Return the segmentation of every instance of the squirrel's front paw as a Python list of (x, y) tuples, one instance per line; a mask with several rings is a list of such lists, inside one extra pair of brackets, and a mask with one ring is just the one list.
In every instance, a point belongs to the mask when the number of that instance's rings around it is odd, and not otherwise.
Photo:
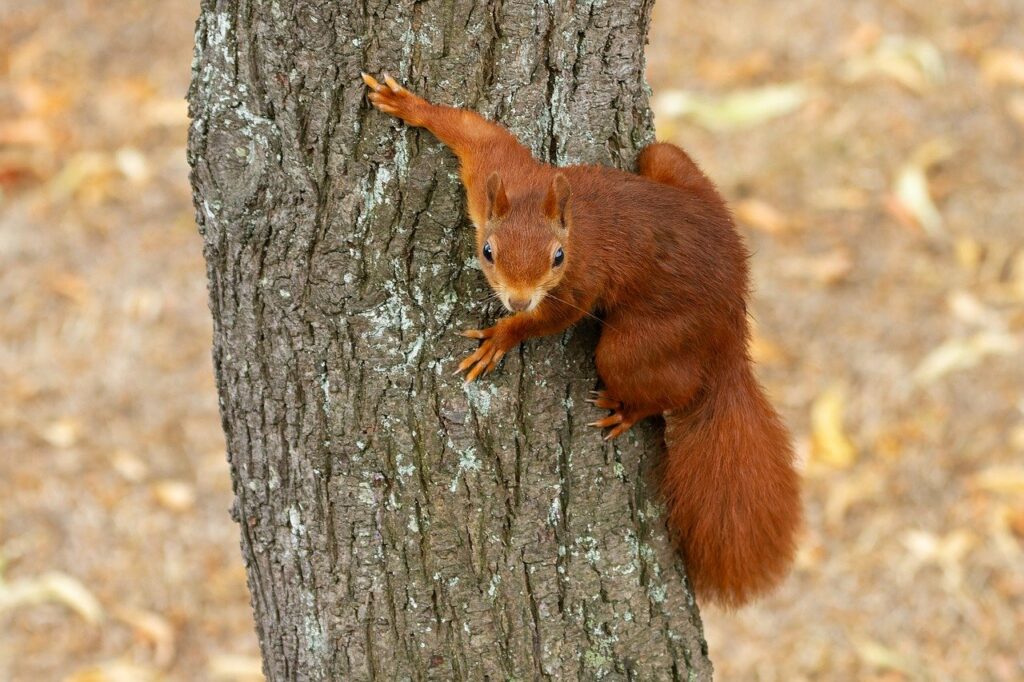
[(384, 74), (384, 84), (380, 83), (367, 73), (361, 73), (362, 79), (371, 90), (368, 97), (375, 107), (383, 112), (400, 118), (410, 125), (415, 126), (422, 126), (422, 115), (427, 105), (426, 101), (409, 91), (388, 75)]
[(502, 334), (498, 333), (498, 327), (494, 326), (489, 328), (480, 330), (467, 330), (460, 333), (464, 336), (484, 341), (475, 352), (464, 359), (454, 373), (458, 374), (469, 369), (469, 371), (465, 378), (466, 382), (471, 382), (483, 374), (489, 373), (495, 369), (504, 355), (515, 343), (509, 344), (507, 339)]

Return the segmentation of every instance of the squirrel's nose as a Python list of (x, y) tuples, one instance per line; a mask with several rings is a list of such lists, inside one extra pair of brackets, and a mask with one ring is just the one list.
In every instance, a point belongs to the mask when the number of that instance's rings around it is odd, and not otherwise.
[(522, 299), (516, 298), (509, 298), (509, 307), (514, 311), (518, 312), (525, 311), (529, 307), (531, 300), (527, 298)]

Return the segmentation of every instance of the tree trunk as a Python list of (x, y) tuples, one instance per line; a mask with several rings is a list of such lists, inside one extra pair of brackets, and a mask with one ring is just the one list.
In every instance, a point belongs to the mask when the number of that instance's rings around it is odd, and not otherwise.
[(661, 454), (658, 429), (642, 427), (610, 446), (584, 423), (602, 415), (583, 402), (597, 381), (592, 361), (597, 324), (583, 324), (563, 336), (531, 341), (509, 355), (498, 372), (467, 386), (451, 370), (476, 344), (454, 332), (484, 325), (499, 315), (476, 263), (454, 156), (428, 133), (409, 129), (369, 107), (358, 73), (389, 71), (415, 91), (436, 102), (468, 106), (509, 126), (539, 157), (556, 163), (595, 162), (630, 167), (639, 148), (653, 138), (642, 60), (652, 0), (566, 3), (468, 0), (317, 2), (310, 0), (203, 0), (196, 33), (189, 151), (197, 219), (204, 242), (214, 323), (214, 358), (241, 539), (266, 674), (270, 680), (527, 679), (704, 679), (711, 671), (696, 605), (666, 533), (648, 470)]

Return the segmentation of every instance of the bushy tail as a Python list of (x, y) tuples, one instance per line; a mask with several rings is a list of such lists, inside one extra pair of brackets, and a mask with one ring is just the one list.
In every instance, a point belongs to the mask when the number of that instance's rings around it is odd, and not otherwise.
[(702, 194), (711, 193), (717, 196), (717, 191), (711, 181), (700, 169), (687, 153), (672, 143), (658, 142), (646, 146), (641, 152), (638, 158), (638, 173), (654, 181), (683, 190)]
[(713, 379), (691, 408), (666, 415), (666, 453), (662, 488), (667, 502), (669, 522), (683, 548), (691, 580), (697, 593), (727, 607), (739, 606), (776, 585), (787, 573), (795, 551), (795, 535), (802, 519), (798, 475), (794, 469), (789, 434), (752, 375), (748, 362), (739, 362)]

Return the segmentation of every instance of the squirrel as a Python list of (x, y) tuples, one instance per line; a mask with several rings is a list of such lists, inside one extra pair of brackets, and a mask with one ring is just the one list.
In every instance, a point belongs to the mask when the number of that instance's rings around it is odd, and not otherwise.
[(726, 204), (714, 185), (683, 150), (669, 143), (654, 143), (641, 150), (637, 174), (589, 164), (559, 168), (537, 161), (509, 130), (469, 110), (431, 104), (384, 74), (384, 84), (364, 73), (369, 99), (378, 110), (430, 131), (457, 155), (482, 270), (493, 291), (511, 313), (491, 327), (462, 332), (482, 343), (457, 368), (471, 381), (494, 370), (504, 355), (523, 340), (561, 332), (594, 311), (601, 315), (602, 330), (596, 350), (596, 365), (603, 387), (588, 401), (612, 414), (589, 425), (608, 430), (605, 440), (617, 437), (648, 416), (664, 415), (666, 452), (661, 469), (661, 491), (666, 503), (667, 523), (682, 552), (695, 593), (728, 608), (738, 606), (778, 585), (792, 564), (802, 514), (799, 485), (789, 433), (752, 373), (746, 302), (749, 287), (748, 254)]

